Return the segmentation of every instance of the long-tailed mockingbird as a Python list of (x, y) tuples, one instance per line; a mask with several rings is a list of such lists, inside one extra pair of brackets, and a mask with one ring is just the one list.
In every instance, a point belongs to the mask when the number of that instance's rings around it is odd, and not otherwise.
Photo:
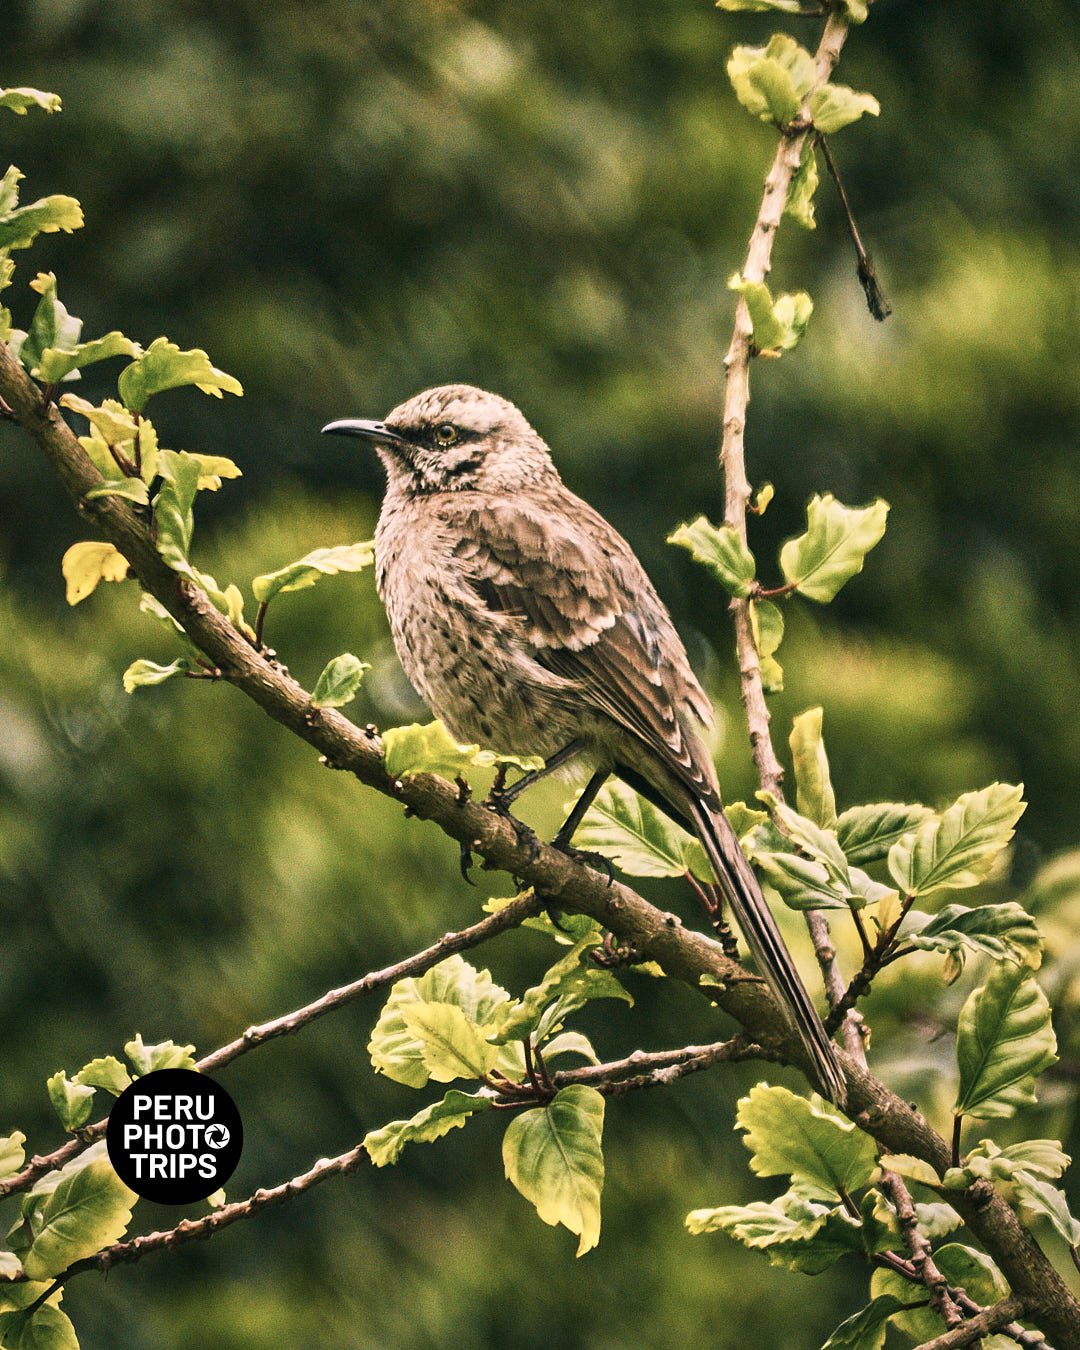
[(696, 834), (764, 977), (797, 1029), (820, 1086), (833, 1101), (845, 1100), (844, 1072), (721, 805), (716, 770), (699, 732), (713, 720), (709, 701), (695, 678), (671, 618), (629, 545), (601, 516), (563, 485), (545, 443), (515, 406), (499, 397), (462, 384), (426, 390), (393, 410), (383, 421), (335, 420), (323, 429), (372, 441), (387, 471), (388, 485), (376, 533), (377, 585), (387, 611), (399, 659), (413, 684), (456, 738), (497, 750), (544, 756), (548, 771), (578, 758), (594, 773), (558, 840), (566, 844), (608, 774), (614, 773)]

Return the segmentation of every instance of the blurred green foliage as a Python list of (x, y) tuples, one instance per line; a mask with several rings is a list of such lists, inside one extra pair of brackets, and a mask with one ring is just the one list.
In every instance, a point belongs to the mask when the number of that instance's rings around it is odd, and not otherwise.
[[(730, 49), (785, 25), (716, 13), (707, 0), (233, 0), (10, 0), (3, 17), (3, 81), (60, 91), (63, 116), (5, 120), (2, 153), (26, 171), (25, 198), (65, 191), (84, 203), (86, 230), (41, 241), (5, 296), (25, 326), (33, 271), (52, 268), (87, 328), (204, 347), (248, 392), (222, 405), (181, 390), (154, 403), (163, 445), (236, 458), (247, 476), (202, 505), (195, 555), (217, 577), (243, 581), (318, 548), (370, 537), (381, 483), (373, 461), (316, 433), (331, 416), (377, 415), (426, 384), (467, 379), (515, 399), (550, 441), (567, 480), (626, 532), (672, 606), (698, 668), (728, 712), (719, 751), (729, 796), (751, 791), (723, 604), (710, 578), (663, 539), (680, 520), (723, 513), (715, 457), (722, 357), (734, 301), (725, 284), (738, 265), (775, 135), (739, 109), (723, 71)], [(938, 9), (880, 0), (844, 53), (843, 79), (881, 99), (883, 114), (844, 133), (836, 154), (896, 312), (884, 326), (867, 317), (836, 203), (822, 184), (814, 234), (784, 222), (773, 289), (810, 291), (815, 311), (799, 351), (755, 369), (749, 438), (750, 473), (778, 490), (750, 542), (761, 560), (800, 529), (811, 493), (893, 504), (887, 536), (829, 612), (788, 606), (784, 693), (773, 702), (781, 745), (794, 712), (820, 701), (841, 808), (861, 799), (942, 801), (997, 777), (1027, 783), (1015, 880), (1079, 837), (1080, 475), (1074, 445), (1080, 402), (1076, 160), (1080, 39), (1062, 0), (1016, 10), (964, 0)], [(184, 682), (125, 696), (119, 674), (134, 657), (174, 654), (123, 585), (66, 608), (58, 560), (84, 529), (26, 438), (0, 424), (0, 895), (5, 940), (0, 999), (0, 1131), (23, 1126), (38, 1149), (57, 1141), (43, 1080), (142, 1034), (212, 1045), (478, 915), (447, 840), (333, 773), (229, 689)], [(741, 1065), (610, 1105), (602, 1246), (576, 1263), (566, 1234), (542, 1227), (501, 1178), (499, 1131), (490, 1120), (233, 1229), (210, 1244), (72, 1285), (67, 1304), (88, 1347), (419, 1347), (816, 1346), (862, 1296), (863, 1272), (843, 1267), (816, 1282), (775, 1270), (723, 1237), (690, 1238), (681, 1225), (688, 1208), (760, 1197), (731, 1126), (733, 1102), (758, 1074)], [(249, 1142), (231, 1193), (280, 1179), (417, 1105), (407, 1090), (371, 1076), (364, 1049), (376, 1005), (345, 1011), (228, 1069)], [(276, 601), (266, 635), (309, 686), (330, 657), (351, 650), (373, 665), (350, 712), (386, 726), (421, 714), (397, 667), (368, 572)], [(944, 1117), (954, 1093), (949, 1039), (911, 1010), (940, 1007), (940, 959), (924, 955), (869, 1000), (875, 1066)], [(584, 1018), (602, 1055), (723, 1034), (699, 1001), (632, 976), (639, 1006), (602, 1005)], [(1052, 956), (1045, 983), (1068, 1010), (1080, 1002), (1070, 915), (1080, 883), (1074, 859), (1042, 886)], [(481, 959), (511, 989), (537, 978), (550, 953), (539, 936), (503, 936)], [(1036, 1134), (1070, 1131), (1070, 1097), (1062, 1080), (1044, 1085)], [(524, 812), (550, 826), (566, 790), (556, 787)], [(690, 913), (679, 886), (657, 881), (647, 893)], [(1059, 1025), (1066, 1068), (1076, 1066), (1076, 1031)], [(98, 367), (78, 387), (88, 398), (109, 392)], [(944, 996), (953, 1019), (973, 976)]]

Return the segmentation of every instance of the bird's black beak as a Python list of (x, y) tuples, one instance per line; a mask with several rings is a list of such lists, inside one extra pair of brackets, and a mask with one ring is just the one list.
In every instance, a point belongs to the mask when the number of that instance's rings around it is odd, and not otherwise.
[(355, 437), (369, 440), (377, 444), (395, 446), (404, 444), (403, 438), (379, 421), (356, 419), (344, 419), (331, 422), (322, 428), (322, 432)]

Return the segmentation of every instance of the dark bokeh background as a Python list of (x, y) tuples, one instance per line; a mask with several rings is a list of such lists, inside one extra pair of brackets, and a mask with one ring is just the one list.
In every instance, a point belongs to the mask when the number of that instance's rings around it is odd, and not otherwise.
[[(721, 595), (664, 536), (683, 517), (722, 513), (715, 454), (722, 359), (733, 306), (725, 279), (737, 268), (775, 137), (737, 108), (722, 69), (730, 47), (784, 25), (716, 13), (706, 0), (232, 0), (10, 0), (3, 13), (0, 82), (57, 89), (66, 111), (0, 122), (1, 152), (28, 173), (23, 200), (62, 190), (84, 202), (86, 230), (40, 241), (5, 297), (25, 324), (34, 270), (55, 268), (66, 303), (88, 327), (206, 347), (248, 394), (219, 404), (190, 391), (162, 396), (151, 410), (165, 445), (235, 456), (246, 478), (201, 503), (197, 559), (221, 578), (242, 581), (315, 547), (369, 536), (381, 487), (373, 461), (316, 431), (329, 417), (380, 413), (428, 383), (467, 379), (514, 398), (551, 442), (567, 480), (628, 534), (672, 607), (699, 669), (729, 714), (721, 755), (732, 796), (750, 790)], [(754, 370), (750, 472), (779, 490), (752, 539), (760, 559), (772, 559), (814, 490), (893, 503), (888, 536), (832, 608), (788, 607), (787, 690), (775, 703), (780, 741), (794, 712), (820, 701), (841, 802), (919, 797), (936, 803), (997, 778), (1024, 779), (1031, 802), (1013, 862), (1017, 884), (1080, 837), (1078, 348), (1080, 45), (1071, 7), (880, 2), (845, 51), (840, 78), (879, 95), (884, 111), (838, 137), (837, 156), (897, 313), (883, 326), (867, 317), (835, 201), (823, 185), (816, 233), (784, 223), (773, 282), (812, 291), (818, 309), (799, 352)], [(118, 676), (130, 659), (166, 653), (127, 585), (66, 608), (58, 559), (84, 530), (30, 445), (0, 426), (0, 1131), (22, 1125), (40, 1149), (57, 1142), (42, 1083), (140, 1032), (212, 1045), (477, 915), (450, 845), (429, 827), (402, 824), (398, 808), (334, 776), (230, 690), (184, 683), (125, 697)], [(66, 1302), (90, 1350), (303, 1347), (816, 1346), (863, 1295), (864, 1273), (844, 1266), (814, 1281), (775, 1270), (723, 1238), (689, 1239), (681, 1225), (687, 1208), (776, 1192), (750, 1179), (731, 1127), (733, 1100), (756, 1076), (749, 1067), (610, 1106), (602, 1248), (576, 1263), (566, 1232), (546, 1229), (501, 1179), (499, 1123), (487, 1118), (383, 1172), (335, 1183), (202, 1246), (73, 1285)], [(282, 1178), (420, 1104), (416, 1094), (371, 1075), (364, 1048), (376, 1007), (362, 1006), (240, 1061), (224, 1078), (244, 1113), (248, 1144), (232, 1193)], [(279, 600), (269, 636), (303, 679), (346, 648), (375, 664), (354, 716), (386, 725), (421, 715), (396, 667), (369, 575)], [(935, 1112), (949, 1103), (949, 1038), (931, 1041), (939, 971), (931, 960), (876, 996), (875, 1063)], [(690, 996), (632, 976), (638, 1007), (604, 1006), (584, 1020), (605, 1055), (724, 1034)], [(481, 960), (516, 989), (540, 972), (550, 950), (528, 933), (502, 938)], [(1029, 1131), (1071, 1130), (1070, 1097), (1052, 1081)], [(1063, 998), (1078, 984), (1067, 959), (1047, 972)], [(1067, 958), (1075, 931), (1058, 912), (1056, 949)], [(83, 394), (106, 395), (108, 371), (84, 382)], [(551, 821), (558, 793), (527, 813)]]

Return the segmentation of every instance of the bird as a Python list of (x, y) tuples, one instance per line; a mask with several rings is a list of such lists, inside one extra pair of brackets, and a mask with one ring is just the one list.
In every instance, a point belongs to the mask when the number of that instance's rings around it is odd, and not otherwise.
[(546, 765), (515, 782), (504, 794), (504, 805), (538, 778), (576, 761), (592, 774), (555, 843), (564, 848), (608, 776), (615, 775), (697, 836), (764, 979), (797, 1032), (818, 1087), (833, 1103), (844, 1104), (845, 1072), (722, 806), (718, 776), (703, 735), (714, 717), (711, 703), (695, 677), (671, 617), (630, 545), (605, 518), (563, 484), (548, 446), (513, 403), (468, 384), (451, 384), (425, 390), (395, 407), (382, 420), (344, 419), (327, 423), (323, 432), (361, 438), (374, 446), (388, 478), (375, 536), (376, 581), (404, 673), (455, 738), (507, 754), (541, 756)]

